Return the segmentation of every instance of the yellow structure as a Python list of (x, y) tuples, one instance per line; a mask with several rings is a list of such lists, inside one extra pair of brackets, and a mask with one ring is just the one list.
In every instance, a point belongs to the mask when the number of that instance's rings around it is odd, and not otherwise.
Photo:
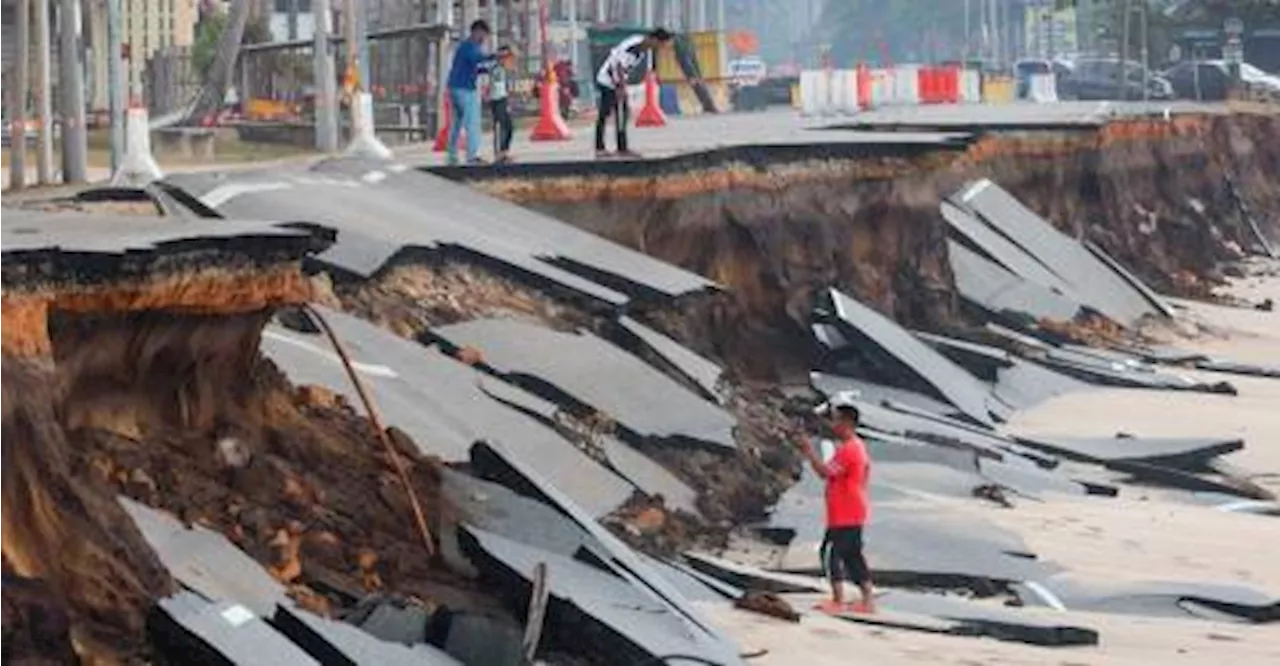
[(982, 102), (987, 103), (1001, 104), (1013, 102), (1016, 90), (1014, 81), (1011, 77), (1001, 76), (992, 76), (984, 75), (982, 81)]
[[(715, 31), (689, 33), (688, 38), (692, 45), (698, 66), (703, 78), (707, 80), (715, 80), (724, 78), (727, 65), (723, 60), (726, 42), (724, 33)], [(674, 45), (669, 43), (657, 51), (657, 71), (660, 81), (667, 83), (682, 81), (686, 78), (676, 59)]]

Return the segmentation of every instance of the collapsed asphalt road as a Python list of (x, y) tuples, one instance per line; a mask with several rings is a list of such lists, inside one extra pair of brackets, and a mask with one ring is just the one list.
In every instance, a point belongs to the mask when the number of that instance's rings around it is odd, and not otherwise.
[[(1168, 598), (1158, 611), (1262, 622), (1275, 620), (1275, 590), (1153, 587), (1100, 593), (1071, 581), (1012, 534), (958, 513), (917, 509), (923, 495), (1005, 504), (1066, 494), (1123, 497), (1132, 482), (1154, 483), (1199, 502), (1275, 499), (1215, 459), (1248, 442), (1122, 438), (1111, 442), (1013, 439), (992, 428), (1012, 412), (1056, 395), (1100, 384), (1195, 390), (1156, 365), (1190, 359), (1166, 350), (1124, 348), (1138, 328), (1169, 313), (1104, 237), (1128, 223), (1108, 217), (1097, 250), (1006, 200), (980, 202), (954, 172), (866, 186), (895, 194), (793, 215), (832, 232), (793, 246), (794, 225), (768, 226), (757, 216), (732, 243), (695, 232), (671, 265), (675, 236), (628, 250), (566, 224), (403, 166), (334, 159), (294, 171), (181, 176), (143, 191), (113, 191), (96, 197), (153, 199), (168, 218), (73, 219), (33, 212), (5, 228), (5, 319), (5, 379), (5, 458), (5, 549), (6, 576), (54, 589), (69, 637), (89, 653), (147, 659), (201, 647), (230, 657), (238, 641), (299, 660), (358, 654), (346, 641), (415, 644), (419, 663), (516, 663), (530, 618), (542, 631), (537, 654), (554, 663), (631, 663), (677, 653), (733, 664), (741, 652), (688, 599), (737, 597), (783, 571), (812, 573), (816, 491), (784, 438), (820, 392), (860, 390), (877, 471), (876, 574), (885, 585), (1128, 612), (1154, 612), (1132, 598)], [(902, 627), (1048, 644), (1096, 642), (1093, 627), (1044, 626), (1011, 611), (994, 615), (953, 599), (902, 592), (889, 610), (934, 618), (899, 622)], [(1201, 231), (1156, 232), (1161, 259), (1140, 263), (1139, 276), (1196, 293), (1216, 277), (1213, 262), (1260, 249), (1240, 215)], [(317, 302), (378, 409), (428, 516), (431, 551), (425, 553), (405, 491), (338, 354), (300, 303)], [(989, 142), (888, 164), (900, 170), (984, 157)], [(703, 555), (682, 560), (682, 552), (748, 552), (759, 573)], [(1267, 210), (1271, 189), (1238, 177), (1255, 210)], [(545, 612), (530, 612), (539, 563), (547, 568)], [(1244, 120), (1238, 128), (1211, 125), (1196, 137), (1274, 130)], [(1274, 156), (1261, 147), (1229, 167), (1245, 174)], [(6, 631), (33, 631), (18, 612)], [(70, 641), (27, 640), (63, 651)], [(285, 225), (235, 223), (235, 219), (274, 219)], [(1181, 233), (1213, 243), (1184, 247)], [(1004, 245), (979, 242), (1001, 228)], [(902, 324), (949, 334), (917, 335)], [(1168, 140), (1155, 131), (1129, 140)]]

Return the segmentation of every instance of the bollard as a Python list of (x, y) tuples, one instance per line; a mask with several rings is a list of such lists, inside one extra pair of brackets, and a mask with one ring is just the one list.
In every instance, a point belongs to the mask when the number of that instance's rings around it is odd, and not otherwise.
[(112, 176), (112, 185), (140, 187), (164, 177), (151, 152), (148, 110), (143, 106), (132, 103), (126, 114), (126, 144), (125, 153), (116, 172)]
[(354, 95), (351, 107), (352, 129), (352, 137), (346, 151), (346, 155), (380, 159), (391, 159), (393, 155), (389, 148), (378, 139), (375, 132), (372, 95), (366, 92), (359, 92)]

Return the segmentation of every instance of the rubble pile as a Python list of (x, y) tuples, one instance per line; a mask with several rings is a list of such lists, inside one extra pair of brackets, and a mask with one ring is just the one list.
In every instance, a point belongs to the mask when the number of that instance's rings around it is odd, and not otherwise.
[[(74, 216), (6, 214), (4, 269), (4, 388), (6, 659), (54, 655), (73, 639), (84, 656), (128, 661), (155, 657), (146, 619), (154, 603), (176, 591), (174, 581), (116, 500), (117, 494), (169, 512), (185, 523), (212, 528), (259, 561), (301, 606), (325, 614), (377, 592), (393, 592), (462, 608), (494, 608), (485, 594), (426, 555), (414, 531), (406, 497), (368, 421), (330, 391), (319, 387), (293, 387), (258, 351), (258, 339), (274, 307), (305, 302), (310, 298), (298, 261), (330, 241), (321, 235), (232, 225), (192, 230), (138, 218), (89, 217), (88, 225), (110, 225), (111, 235), (93, 231)], [(439, 493), (438, 465), (400, 437), (415, 489), (437, 525), (449, 515)], [(78, 246), (95, 248), (79, 256), (64, 252)], [(31, 591), (43, 588), (55, 592), (43, 598)]]

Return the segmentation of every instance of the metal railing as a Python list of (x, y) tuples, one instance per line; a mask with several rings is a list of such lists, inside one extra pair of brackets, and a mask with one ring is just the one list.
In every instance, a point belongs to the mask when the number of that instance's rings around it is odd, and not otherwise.
[[(376, 123), (381, 127), (434, 127), (437, 101), (440, 44), (448, 33), (446, 27), (432, 24), (418, 24), (409, 26), (373, 31), (368, 34), (369, 52), (369, 80), (362, 87), (374, 96)], [(246, 45), (241, 48), (236, 80), (239, 96), (246, 115), (263, 119), (308, 123), (314, 121), (314, 92), (313, 41), (309, 39), (281, 42)], [(345, 38), (334, 35), (330, 40), (340, 92), (347, 67), (347, 52)]]

